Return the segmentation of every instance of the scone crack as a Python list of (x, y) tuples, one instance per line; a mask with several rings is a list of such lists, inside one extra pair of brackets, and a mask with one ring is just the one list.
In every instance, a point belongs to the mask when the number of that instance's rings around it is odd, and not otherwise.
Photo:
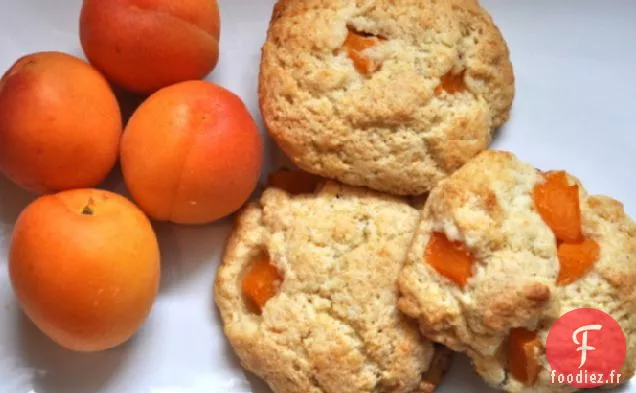
[[(320, 294), (316, 294), (324, 300), (329, 301), (330, 305), (328, 309), (321, 312), (335, 321), (349, 328), (351, 332), (347, 335), (358, 344), (355, 347), (365, 360), (366, 366), (372, 370), (376, 378), (374, 386), (370, 393), (376, 393), (378, 385), (381, 381), (381, 368), (377, 360), (372, 357), (367, 350), (368, 342), (365, 340), (355, 324), (345, 318), (338, 315), (333, 309), (333, 302), (330, 296), (325, 296)], [(311, 333), (308, 338), (308, 340), (311, 336)], [(303, 344), (306, 345), (306, 344), (303, 340)]]
[(323, 388), (323, 387), (318, 379), (314, 374), (310, 374), (308, 378), (311, 385), (318, 390), (323, 393), (327, 391)]

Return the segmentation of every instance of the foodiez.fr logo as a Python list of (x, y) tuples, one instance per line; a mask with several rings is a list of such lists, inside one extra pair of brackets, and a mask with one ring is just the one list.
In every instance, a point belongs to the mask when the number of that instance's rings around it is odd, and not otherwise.
[(584, 308), (571, 311), (565, 314), (555, 322), (549, 332), (546, 344), (546, 354), (551, 370), (551, 383), (567, 384), (579, 388), (592, 388), (607, 384), (616, 384), (622, 382), (622, 377), (619, 372), (623, 364), (626, 354), (626, 339), (620, 326), (611, 316), (600, 310), (588, 308)]

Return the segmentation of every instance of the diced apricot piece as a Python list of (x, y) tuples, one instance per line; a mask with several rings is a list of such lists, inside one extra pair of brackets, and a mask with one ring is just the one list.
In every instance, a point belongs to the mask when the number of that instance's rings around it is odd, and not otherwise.
[(463, 288), (468, 280), (472, 275), (473, 257), (470, 252), (462, 243), (450, 241), (444, 234), (435, 232), (431, 236), (426, 248), (425, 253), (426, 262), (432, 266), (442, 275), (453, 281)]
[(536, 380), (541, 368), (535, 356), (535, 350), (538, 346), (538, 339), (536, 333), (523, 328), (513, 328), (510, 333), (508, 347), (508, 366), (513, 378), (527, 385), (532, 385)]
[(242, 282), (242, 292), (250, 307), (254, 309), (259, 315), (262, 312), (263, 308), (268, 301), (277, 294), (279, 288), (282, 281), (282, 277), (276, 267), (272, 265), (268, 257), (263, 254), (256, 259), (245, 275)]
[(585, 238), (581, 243), (561, 243), (558, 248), (558, 256), (560, 264), (560, 269), (557, 281), (557, 285), (566, 285), (575, 281), (587, 273), (598, 259), (600, 254), (600, 248), (597, 242), (589, 238)]
[(320, 177), (301, 171), (280, 170), (270, 175), (268, 181), (268, 186), (279, 188), (293, 195), (313, 193), (316, 189), (321, 180)]
[(535, 185), (533, 194), (535, 206), (541, 216), (546, 223), (552, 230), (559, 241), (571, 243), (576, 243), (582, 241), (581, 222), (581, 214), (579, 200), (579, 189), (578, 185), (569, 186), (565, 172), (560, 171), (545, 174), (545, 183)]
[(466, 89), (465, 80), (464, 82), (465, 70), (458, 73), (454, 73), (450, 71), (442, 76), (440, 80), (440, 84), (436, 87), (435, 92), (436, 95), (440, 95), (445, 92), (448, 94), (455, 94), (463, 91)]
[(362, 74), (367, 75), (377, 71), (380, 65), (364, 54), (364, 51), (374, 47), (380, 43), (382, 39), (378, 37), (357, 32), (350, 28), (346, 39), (344, 43), (344, 47), (347, 51), (348, 55), (352, 60), (357, 71)]

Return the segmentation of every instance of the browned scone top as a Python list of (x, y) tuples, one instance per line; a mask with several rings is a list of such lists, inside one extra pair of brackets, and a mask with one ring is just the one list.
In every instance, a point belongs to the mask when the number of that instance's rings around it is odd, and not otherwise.
[[(493, 20), (476, 0), (302, 0), (280, 0), (275, 7), (262, 55), (259, 93), (262, 113), (269, 132), (294, 163), (307, 171), (350, 184), (402, 195), (419, 195), (427, 192), (436, 184), (489, 145), (493, 129), (500, 126), (508, 119), (514, 95), (514, 79), (507, 46)], [(352, 57), (349, 45), (352, 36), (374, 43), (353, 54), (367, 62), (366, 72)]]
[[(221, 313), (225, 333), (244, 367), (264, 379), (275, 393), (430, 393), (437, 387), (449, 363), (449, 350), (434, 345), (419, 334), (417, 326), (397, 310), (397, 278), (418, 220), (418, 211), (401, 199), (330, 182), (320, 185), (315, 193), (294, 195), (275, 187), (268, 188), (259, 202), (246, 208), (239, 218), (237, 226), (230, 238), (216, 281), (215, 299)], [(244, 278), (260, 255), (266, 255), (281, 277), (277, 293), (265, 303), (260, 313), (251, 309), (242, 290)]]
[[(632, 377), (636, 366), (636, 223), (626, 215), (621, 203), (606, 196), (590, 195), (575, 177), (566, 174), (569, 185), (578, 185), (582, 234), (599, 245), (599, 254), (589, 269), (571, 281), (559, 282), (561, 268), (558, 252), (559, 244), (554, 233), (536, 208), (533, 195), (536, 186), (545, 182), (544, 174), (509, 153), (489, 150), (479, 155), (442, 182), (431, 193), (422, 212), (421, 220), (399, 279), (401, 294), (399, 301), (400, 310), (419, 321), (421, 331), (425, 336), (454, 350), (467, 353), (478, 373), (492, 386), (512, 393), (566, 393), (578, 390), (566, 384), (553, 383), (546, 354), (546, 340), (550, 328), (559, 317), (572, 310), (583, 308), (598, 308), (613, 317), (623, 329), (627, 342), (627, 355), (622, 370), (623, 382)], [(440, 234), (463, 245), (474, 257), (471, 276), (463, 286), (443, 275), (428, 262), (427, 246), (434, 234)], [(532, 381), (518, 381), (511, 370), (509, 350), (511, 331), (520, 328), (536, 333), (537, 339), (533, 355), (539, 371)]]

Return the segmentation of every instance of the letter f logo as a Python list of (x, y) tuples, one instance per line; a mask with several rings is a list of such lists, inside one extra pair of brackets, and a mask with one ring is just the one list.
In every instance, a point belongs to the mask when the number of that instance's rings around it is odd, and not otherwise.
[[(587, 325), (581, 327), (574, 331), (572, 338), (573, 342), (578, 345), (582, 345), (576, 350), (582, 352), (581, 357), (581, 362), (578, 368), (581, 369), (586, 362), (587, 355), (587, 351), (594, 350), (597, 348), (588, 345), (588, 331), (593, 330), (598, 331), (602, 329), (602, 325)], [(577, 337), (582, 331), (582, 339), (580, 343)]]

